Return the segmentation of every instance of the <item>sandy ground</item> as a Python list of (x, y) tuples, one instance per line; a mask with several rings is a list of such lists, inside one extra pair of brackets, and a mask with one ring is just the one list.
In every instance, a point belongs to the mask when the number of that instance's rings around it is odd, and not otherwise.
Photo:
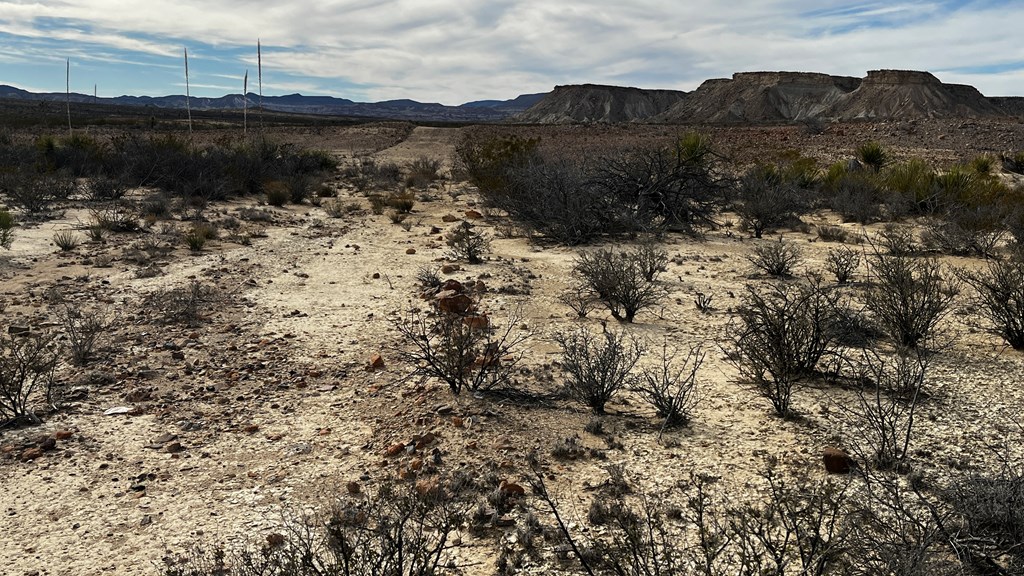
[[(452, 396), (440, 383), (410, 379), (395, 350), (402, 344), (388, 315), (421, 305), (413, 280), (419, 267), (446, 263), (442, 233), (453, 226), (442, 218), (479, 208), (465, 183), (446, 183), (416, 204), (408, 231), (369, 211), (365, 197), (338, 181), (339, 197), (363, 204), (363, 211), (335, 220), (311, 205), (264, 209), (273, 216), (249, 246), (218, 239), (197, 255), (180, 246), (156, 260), (163, 274), (139, 279), (120, 249), (138, 239), (112, 237), (104, 244), (84, 243), (70, 254), (59, 254), (50, 239), (55, 231), (74, 226), (88, 215), (71, 208), (62, 218), (19, 230), (12, 251), (0, 253), (1, 300), (9, 324), (43, 329), (52, 318), (46, 292), (54, 284), (79, 305), (105, 307), (114, 323), (100, 357), (85, 370), (63, 366), (60, 376), (80, 384), (86, 372), (95, 380), (65, 410), (47, 417), (43, 425), (0, 432), (5, 459), (0, 459), (0, 572), (13, 575), (156, 574), (164, 559), (197, 542), (258, 542), (281, 527), (284, 510), (295, 512), (321, 505), (353, 480), (371, 489), (398, 476), (403, 462), (383, 457), (388, 446), (429, 430), (438, 434), (439, 475), (461, 471), (523, 483), (529, 472), (525, 455), (536, 450), (551, 472), (552, 484), (570, 513), (584, 518), (593, 488), (608, 479), (608, 465), (621, 464), (649, 491), (666, 494), (692, 471), (718, 475), (737, 490), (752, 484), (770, 456), (800, 475), (821, 476), (821, 448), (854, 442), (840, 407), (854, 401), (851, 392), (814, 386), (798, 390), (795, 408), (804, 418), (784, 422), (771, 415), (767, 402), (740, 384), (721, 347), (745, 282), (762, 282), (746, 259), (753, 241), (732, 228), (714, 231), (702, 240), (670, 235), (665, 246), (672, 260), (661, 279), (669, 294), (661, 307), (641, 312), (630, 331), (657, 346), (665, 338), (678, 347), (703, 342), (708, 356), (700, 375), (702, 398), (693, 426), (659, 434), (660, 423), (640, 400), (627, 394), (610, 403), (603, 437), (583, 432), (592, 415), (564, 398), (524, 407), (511, 400)], [(938, 481), (954, 469), (982, 469), (993, 464), (989, 446), (1011, 439), (1012, 420), (1024, 407), (1024, 359), (955, 315), (946, 324), (954, 344), (935, 360), (912, 451), (922, 473)], [(610, 318), (600, 311), (581, 321), (556, 300), (567, 282), (575, 250), (502, 237), (496, 219), (473, 220), (494, 242), (486, 262), (453, 273), (450, 278), (487, 284), (482, 306), (499, 325), (518, 306), (524, 313), (520, 328), (532, 333), (525, 364), (536, 374), (547, 374), (558, 357), (552, 334), (584, 324), (595, 329)], [(218, 287), (222, 300), (207, 308), (199, 327), (156, 324), (143, 296), (194, 280)], [(398, 144), (375, 152), (376, 159), (404, 164), (423, 156), (450, 163), (461, 129), (420, 127)], [(493, 537), (464, 534), (461, 556), (474, 563), (467, 573), (493, 574)], [(820, 270), (828, 246), (810, 233), (783, 231), (807, 255), (804, 270)], [(602, 456), (563, 462), (550, 456), (556, 442), (572, 435)], [(56, 449), (28, 462), (17, 457), (23, 447), (60, 431)], [(247, 198), (210, 207), (209, 217), (237, 216), (257, 201)], [(342, 146), (335, 134), (333, 150), (343, 156), (371, 153), (373, 145)], [(714, 311), (703, 315), (692, 304), (696, 292), (712, 293)], [(538, 378), (529, 387), (551, 392), (560, 378)], [(365, 367), (373, 353), (382, 354), (386, 368), (371, 373)], [(95, 265), (103, 253), (114, 257), (110, 268)], [(104, 411), (122, 405), (128, 413), (104, 416)]]

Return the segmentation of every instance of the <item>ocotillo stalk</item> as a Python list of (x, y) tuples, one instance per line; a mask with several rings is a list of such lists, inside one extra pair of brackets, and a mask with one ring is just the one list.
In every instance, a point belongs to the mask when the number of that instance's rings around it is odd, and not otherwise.
[(248, 76), (248, 70), (246, 69), (243, 82), (243, 135), (247, 135), (247, 106), (248, 100), (247, 96)]
[(73, 134), (72, 133), (72, 127), (70, 109), (70, 60), (69, 57), (66, 61), (66, 107), (69, 131), (69, 135)]
[(185, 80), (186, 80), (186, 106), (188, 119), (189, 133), (189, 139), (191, 145), (193, 137), (192, 130), (192, 120), (190, 108), (190, 99), (189, 76), (188, 62), (187, 47), (184, 50)]

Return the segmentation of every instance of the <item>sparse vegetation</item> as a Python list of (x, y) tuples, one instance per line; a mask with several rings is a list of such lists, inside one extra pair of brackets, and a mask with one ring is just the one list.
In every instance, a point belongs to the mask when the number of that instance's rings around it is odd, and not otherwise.
[(700, 345), (692, 346), (685, 352), (671, 348), (666, 340), (663, 344), (655, 365), (644, 369), (639, 377), (633, 381), (632, 388), (656, 409), (658, 417), (663, 418), (666, 426), (686, 425), (692, 417), (700, 396), (698, 387), (697, 374), (704, 360), (706, 354)]
[(570, 397), (589, 407), (597, 414), (604, 413), (606, 403), (619, 392), (632, 384), (635, 380), (633, 369), (644, 350), (643, 343), (623, 332), (618, 333), (606, 332), (597, 335), (585, 327), (575, 331), (556, 334), (555, 339), (561, 348), (563, 356), (562, 364), (567, 376), (565, 387)]
[(984, 269), (976, 271), (960, 271), (959, 276), (976, 291), (974, 305), (989, 322), (988, 330), (1001, 338), (1010, 346), (1016, 350), (1024, 350), (1024, 260), (1015, 259), (989, 262)]
[(8, 211), (0, 208), (0, 247), (9, 250), (13, 242), (14, 234), (14, 229), (16, 225), (16, 222), (13, 215)]
[(878, 324), (898, 347), (915, 348), (928, 345), (935, 338), (937, 325), (950, 311), (958, 290), (957, 284), (943, 273), (940, 265), (935, 259), (876, 254), (870, 258), (868, 263), (873, 283), (866, 296), (866, 301)]
[(780, 237), (778, 242), (769, 241), (756, 244), (747, 259), (759, 270), (771, 276), (782, 277), (791, 276), (795, 266), (802, 261), (801, 251), (793, 244), (785, 241)]
[(464, 220), (446, 235), (446, 243), (449, 248), (447, 256), (454, 259), (463, 260), (471, 264), (481, 263), (484, 255), (490, 250), (490, 239), (474, 229), (473, 225)]
[(49, 400), (59, 356), (53, 333), (43, 332), (10, 336), (6, 332), (0, 333), (0, 424), (5, 424), (9, 421), (20, 421), (39, 422), (31, 403), (37, 391), (42, 391)]
[(573, 276), (584, 286), (606, 307), (615, 319), (631, 323), (639, 311), (656, 305), (664, 297), (664, 290), (657, 282), (657, 276), (660, 272), (659, 266), (649, 266), (651, 259), (644, 255), (644, 249), (632, 251), (616, 251), (612, 249), (603, 248), (592, 251), (581, 252), (574, 263)]

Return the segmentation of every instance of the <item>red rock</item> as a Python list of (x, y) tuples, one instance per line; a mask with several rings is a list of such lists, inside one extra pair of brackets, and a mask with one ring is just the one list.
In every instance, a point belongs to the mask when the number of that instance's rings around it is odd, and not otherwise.
[(411, 255), (416, 254), (416, 249), (414, 248), (409, 248), (406, 250), (406, 254)]
[(54, 440), (65, 440), (70, 438), (73, 436), (73, 432), (69, 430), (59, 430), (54, 433)]
[(402, 453), (405, 449), (406, 445), (402, 443), (395, 443), (390, 446), (386, 449), (385, 454), (388, 457), (393, 457), (398, 455)]
[(456, 264), (445, 264), (440, 269), (443, 274), (452, 274), (456, 272), (461, 271), (461, 266)]
[(468, 296), (464, 294), (455, 294), (448, 296), (443, 296), (439, 294), (437, 300), (438, 308), (443, 312), (451, 314), (463, 314), (469, 311), (473, 306), (473, 300)]
[(455, 216), (450, 214), (445, 214), (447, 215), (442, 216), (442, 221), (446, 223), (450, 223), (455, 222), (459, 219)]
[(478, 314), (474, 315), (471, 315), (464, 317), (463, 322), (472, 329), (478, 330), (485, 329), (489, 326), (489, 321), (486, 314)]
[(462, 417), (456, 416), (452, 416), (451, 421), (452, 425), (458, 428), (462, 428), (464, 425), (464, 421)]
[(45, 452), (53, 450), (56, 448), (56, 439), (48, 436), (40, 439), (37, 444), (38, 448)]
[(436, 441), (437, 437), (433, 432), (428, 432), (420, 436), (415, 436), (412, 440), (417, 450), (420, 450)]
[(435, 478), (430, 478), (428, 479), (422, 479), (416, 482), (415, 487), (416, 492), (421, 496), (436, 496), (440, 491), (440, 486), (439, 481)]
[(368, 370), (371, 371), (382, 369), (385, 367), (385, 364), (382, 357), (380, 353), (375, 353), (370, 357), (369, 363)]
[(515, 496), (521, 496), (525, 494), (525, 489), (521, 486), (517, 484), (512, 482), (502, 481), (498, 489), (508, 495)]
[(845, 452), (838, 448), (829, 446), (825, 448), (823, 452), (823, 459), (826, 471), (833, 474), (846, 474), (850, 472), (855, 464), (854, 460)]
[(458, 281), (453, 279), (448, 279), (441, 287), (441, 292), (450, 291), (456, 294), (460, 294), (464, 292), (465, 288), (462, 283)]
[(466, 218), (473, 219), (482, 219), (483, 215), (479, 212), (475, 210), (466, 210), (465, 213)]
[(422, 469), (424, 463), (421, 458), (415, 458), (409, 463), (409, 468), (415, 471), (418, 471)]
[(253, 434), (259, 431), (259, 426), (254, 424), (250, 424), (242, 428), (242, 431), (247, 434)]
[(43, 450), (37, 447), (33, 447), (25, 450), (20, 454), (20, 459), (25, 462), (34, 460), (43, 456)]

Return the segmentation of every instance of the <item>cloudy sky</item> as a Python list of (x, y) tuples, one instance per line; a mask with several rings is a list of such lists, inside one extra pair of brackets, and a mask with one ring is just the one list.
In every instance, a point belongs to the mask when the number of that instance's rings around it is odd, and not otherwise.
[(691, 90), (706, 78), (725, 77), (737, 71), (794, 70), (860, 76), (872, 68), (927, 69), (946, 82), (970, 83), (987, 95), (1024, 95), (1024, 0), (917, 0), (851, 3), (828, 0), (673, 0), (145, 0), (0, 0), (0, 82), (35, 91), (64, 91), (65, 58), (71, 58), (71, 90), (104, 96), (184, 94), (182, 48), (188, 47), (192, 95), (215, 96), (241, 91), (247, 68), (252, 92), (256, 90), (257, 38), (262, 42), (264, 93), (330, 95), (364, 101), (406, 98), (454, 105), (477, 99), (508, 99), (520, 94), (549, 91), (555, 84), (596, 83)]

